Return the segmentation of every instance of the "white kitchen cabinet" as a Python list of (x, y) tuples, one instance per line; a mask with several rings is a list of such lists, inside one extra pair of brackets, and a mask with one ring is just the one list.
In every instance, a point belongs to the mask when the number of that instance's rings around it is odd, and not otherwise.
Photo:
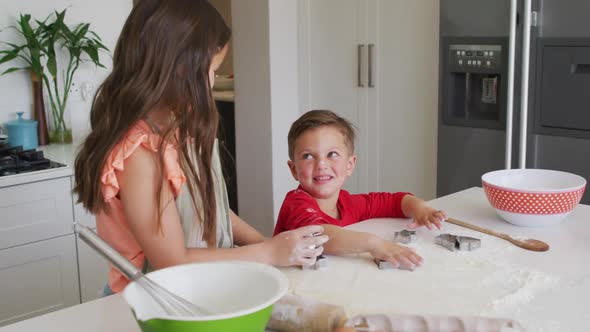
[(72, 198), (70, 192), (70, 177), (63, 177), (53, 179), (0, 188), (0, 245), (1, 249), (73, 233)]
[[(82, 239), (76, 237), (77, 251), (77, 258), (79, 271), (80, 289), (80, 297), (82, 303), (96, 299), (102, 296), (103, 289), (108, 279), (108, 274), (109, 266), (105, 259), (88, 246)], [(78, 197), (74, 193), (73, 197), (74, 203), (74, 219), (76, 224), (80, 224), (90, 228), (96, 232), (96, 225), (95, 216), (87, 212), (80, 203), (75, 203)], [(72, 186), (74, 182), (74, 178), (72, 176)]]
[[(102, 257), (91, 249), (82, 241), (76, 237), (76, 244), (79, 280), (80, 298), (81, 302), (86, 302), (98, 298), (107, 281), (108, 275), (108, 265)], [(69, 200), (71, 215), (73, 210), (73, 222), (68, 226), (71, 230), (75, 224), (81, 224), (94, 230), (96, 227), (95, 217), (86, 211), (81, 204), (76, 203), (78, 199), (77, 195), (72, 193), (75, 180), (71, 170), (68, 174), (67, 180), (69, 189), (63, 193)], [(76, 155), (77, 145), (59, 145), (47, 145), (40, 147), (44, 152), (46, 157), (52, 160), (68, 165), (72, 166)]]
[(67, 307), (80, 303), (76, 257), (75, 235), (71, 234), (54, 238), (22, 245), (0, 250), (0, 326)]
[(359, 157), (356, 170), (346, 184), (348, 190), (355, 192), (367, 190), (366, 158), (367, 142), (363, 136), (366, 132), (367, 90), (358, 86), (365, 83), (366, 67), (361, 65), (362, 59), (357, 58), (366, 56), (366, 21), (363, 15), (363, 0), (307, 0), (298, 2), (299, 8), (299, 26), (300, 106), (303, 112), (315, 109), (326, 109), (331, 110), (348, 119), (359, 129), (355, 145), (355, 149)]
[(60, 174), (54, 178), (48, 177), (36, 182), (37, 176), (23, 177), (21, 183), (0, 187), (0, 264), (0, 326), (98, 298), (107, 280), (108, 266), (105, 260), (77, 238), (74, 233), (75, 222), (94, 228), (95, 222), (94, 216), (88, 213), (78, 204), (74, 204), (76, 199), (71, 192), (73, 177)]
[[(77, 194), (73, 194), (73, 201), (74, 219), (77, 224), (81, 224), (87, 227), (91, 228), (95, 228), (96, 226), (95, 216), (87, 212), (84, 208), (82, 204), (76, 202), (78, 198)], [(72, 184), (74, 183), (74, 177), (71, 178)]]
[(4, 187), (0, 188), (0, 270), (0, 325), (8, 324), (23, 319), (60, 309), (71, 305), (78, 304), (80, 300), (75, 238), (73, 234), (73, 219), (70, 177), (68, 176)]
[(303, 111), (314, 109), (327, 109), (332, 110), (352, 121), (358, 129), (356, 147), (358, 158), (355, 176), (350, 179), (346, 188), (352, 191), (410, 191), (425, 199), (433, 198), (435, 194), (436, 172), (436, 133), (438, 94), (438, 0), (306, 0), (298, 2), (299, 31), (300, 105)]
[[(108, 272), (109, 268), (106, 260), (87, 245), (84, 241), (79, 238), (77, 238), (79, 277), (80, 279), (80, 294), (82, 303), (90, 301), (101, 297), (105, 286), (108, 280)], [(93, 231), (97, 232), (94, 228)]]

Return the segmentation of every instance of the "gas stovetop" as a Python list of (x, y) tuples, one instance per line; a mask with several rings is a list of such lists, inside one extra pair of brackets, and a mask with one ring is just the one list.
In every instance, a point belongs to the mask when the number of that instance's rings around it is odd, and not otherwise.
[(1, 146), (0, 144), (0, 177), (5, 176), (42, 170), (66, 166), (64, 164), (58, 163), (45, 158), (43, 152), (34, 149), (24, 150), (22, 146), (11, 147)]

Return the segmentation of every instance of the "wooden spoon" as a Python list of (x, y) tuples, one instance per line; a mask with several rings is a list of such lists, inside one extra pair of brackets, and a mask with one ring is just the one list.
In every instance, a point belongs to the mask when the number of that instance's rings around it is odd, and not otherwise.
[(446, 221), (453, 224), (477, 231), (500, 238), (508, 241), (515, 245), (524, 249), (541, 252), (549, 250), (549, 246), (547, 243), (537, 240), (533, 239), (519, 240), (514, 238), (509, 235), (503, 233), (499, 233), (476, 225), (471, 224), (452, 218), (448, 218)]

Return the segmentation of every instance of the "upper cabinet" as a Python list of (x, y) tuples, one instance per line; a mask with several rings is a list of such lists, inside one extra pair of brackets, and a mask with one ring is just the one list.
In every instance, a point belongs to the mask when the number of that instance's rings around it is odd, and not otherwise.
[(436, 172), (436, 132), (438, 101), (438, 58), (439, 2), (428, 0), (411, 1), (400, 0), (306, 0), (298, 2), (299, 32), (299, 72), (300, 78), (299, 95), (301, 111), (316, 109), (330, 109), (352, 121), (357, 128), (356, 152), (358, 156), (356, 174), (347, 182), (347, 189), (353, 192), (384, 191), (409, 191), (425, 199), (435, 198)]

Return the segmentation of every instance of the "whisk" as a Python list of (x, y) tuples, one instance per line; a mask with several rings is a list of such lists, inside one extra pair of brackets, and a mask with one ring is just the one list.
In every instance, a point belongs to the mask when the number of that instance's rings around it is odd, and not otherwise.
[(155, 282), (145, 275), (131, 263), (105, 242), (95, 233), (88, 227), (78, 224), (76, 226), (80, 238), (96, 251), (109, 261), (122, 273), (129, 279), (135, 282), (149, 294), (168, 315), (175, 316), (192, 316), (211, 315), (209, 311), (173, 293)]

